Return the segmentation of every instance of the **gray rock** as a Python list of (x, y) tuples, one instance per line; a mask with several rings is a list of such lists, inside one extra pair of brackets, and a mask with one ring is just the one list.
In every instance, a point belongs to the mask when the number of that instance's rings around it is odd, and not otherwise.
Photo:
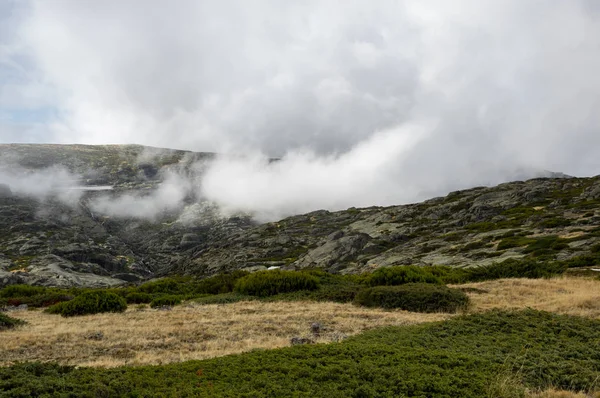
[(311, 332), (315, 338), (320, 336), (320, 335), (324, 329), (323, 325), (317, 322), (313, 323), (312, 323), (310, 328), (311, 330)]
[(365, 234), (358, 234), (340, 237), (339, 233), (328, 236), (332, 240), (327, 240), (324, 244), (310, 251), (303, 257), (294, 264), (300, 268), (317, 266), (322, 267), (328, 267), (338, 263), (342, 263), (350, 261), (356, 258), (356, 257), (367, 244), (371, 238)]

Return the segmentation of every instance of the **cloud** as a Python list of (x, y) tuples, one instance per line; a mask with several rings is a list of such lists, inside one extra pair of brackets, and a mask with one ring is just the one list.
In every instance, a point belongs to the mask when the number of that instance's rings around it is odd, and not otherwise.
[(75, 205), (83, 194), (82, 190), (78, 189), (79, 181), (78, 177), (62, 167), (58, 166), (32, 171), (21, 167), (12, 159), (4, 159), (0, 158), (0, 184), (8, 185), (12, 193), (16, 195), (30, 197), (42, 201), (52, 198), (57, 199), (69, 205)]
[(186, 197), (192, 194), (192, 186), (189, 180), (173, 172), (167, 172), (162, 183), (154, 190), (145, 194), (141, 192), (111, 195), (104, 195), (90, 200), (88, 207), (93, 211), (101, 214), (123, 218), (138, 218), (151, 220), (155, 220), (166, 213), (173, 212), (177, 213), (182, 211)]
[[(24, 57), (23, 92), (42, 105), (52, 101), (57, 111), (40, 141), (95, 143), (137, 143), (155, 146), (251, 155), (233, 162), (220, 161), (208, 170), (200, 193), (230, 208), (249, 209), (264, 215), (355, 205), (402, 203), (464, 187), (500, 182), (514, 177), (515, 170), (553, 170), (575, 175), (596, 175), (600, 169), (600, 39), (600, 8), (595, 0), (482, 2), (477, 0), (383, 1), (374, 3), (334, 0), (293, 2), (228, 0), (219, 2), (194, 0), (98, 2), (32, 0), (20, 8), (15, 29), (5, 42), (4, 64)], [(407, 145), (397, 144), (413, 131), (421, 132)], [(0, 141), (12, 140), (16, 133), (0, 130)], [(0, 96), (5, 103), (12, 98), (7, 88)], [(281, 163), (268, 163), (267, 157), (282, 157)]]
[(398, 181), (398, 165), (391, 164), (411, 150), (418, 141), (426, 138), (427, 131), (418, 126), (407, 126), (401, 129), (382, 131), (344, 154), (336, 156), (320, 156), (311, 151), (290, 152), (280, 160), (274, 162), (266, 157), (259, 155), (238, 158), (222, 157), (211, 163), (202, 177), (200, 191), (205, 199), (220, 204), (224, 213), (242, 211), (251, 214), (260, 221), (270, 221), (294, 214), (307, 212), (317, 209), (342, 209), (354, 206), (388, 205), (416, 196), (421, 185), (407, 179)]

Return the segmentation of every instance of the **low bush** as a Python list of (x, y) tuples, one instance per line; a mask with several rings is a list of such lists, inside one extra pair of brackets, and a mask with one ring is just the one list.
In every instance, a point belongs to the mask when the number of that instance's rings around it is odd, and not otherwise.
[(524, 250), (523, 252), (535, 256), (539, 256), (548, 254), (552, 254), (569, 247), (565, 240), (553, 235), (534, 239)]
[(587, 267), (596, 266), (600, 265), (600, 254), (596, 253), (592, 254), (589, 254), (577, 256), (570, 258), (571, 259), (561, 261), (561, 264), (564, 264), (566, 267), (571, 268)]
[(20, 296), (8, 298), (0, 298), (0, 307), (26, 305), (33, 308), (46, 307), (62, 302), (71, 300), (74, 296), (65, 293), (61, 293), (60, 290), (52, 291), (49, 289), (44, 291), (44, 293), (30, 296)]
[(143, 284), (138, 287), (138, 291), (141, 292), (151, 294), (178, 294), (183, 293), (182, 288), (182, 283), (174, 278), (165, 278), (157, 280), (148, 282)]
[(153, 300), (153, 296), (151, 294), (140, 292), (131, 292), (125, 296), (125, 298), (128, 304), (145, 304), (149, 303)]
[(263, 297), (270, 296), (278, 294), (304, 290), (314, 290), (318, 288), (318, 278), (305, 272), (273, 270), (271, 271), (261, 271), (250, 274), (238, 280), (235, 286), (235, 291), (242, 294)]
[(1, 312), (0, 313), (0, 331), (8, 329), (12, 329), (18, 326), (24, 325), (26, 322), (20, 319), (14, 318), (7, 315)]
[(47, 288), (39, 286), (21, 285), (12, 285), (4, 288), (0, 290), (0, 297), (7, 298), (29, 297), (46, 293)]
[(150, 302), (150, 307), (154, 308), (167, 306), (169, 307), (181, 304), (182, 301), (180, 296), (170, 295), (164, 295), (166, 296), (162, 296), (155, 299)]
[(376, 270), (366, 279), (366, 284), (370, 286), (392, 286), (410, 283), (419, 283), (442, 284), (442, 280), (433, 274), (430, 267), (408, 266), (394, 266), (390, 267), (383, 267)]
[(499, 251), (517, 247), (521, 247), (526, 246), (536, 241), (531, 238), (520, 236), (511, 236), (505, 238), (498, 243), (497, 250)]
[(438, 278), (445, 284), (454, 284), (465, 283), (468, 279), (468, 273), (469, 275), (468, 269), (445, 266), (429, 266), (424, 268), (434, 276)]
[(416, 312), (448, 312), (453, 313), (466, 308), (469, 303), (469, 298), (463, 291), (444, 286), (421, 283), (411, 283), (397, 286), (378, 286), (361, 290), (356, 296), (355, 303), (369, 307), (379, 307), (387, 309), (401, 309)]
[(57, 292), (48, 293), (34, 296), (32, 296), (27, 300), (23, 300), (23, 304), (26, 304), (31, 307), (48, 307), (54, 305), (58, 303), (65, 302), (72, 300), (74, 296), (68, 294)]
[(113, 293), (100, 290), (85, 293), (76, 297), (72, 301), (62, 302), (48, 308), (47, 312), (55, 314), (59, 314), (66, 317), (73, 316), (91, 314), (110, 312), (122, 312), (126, 310), (127, 306), (126, 300), (122, 297)]
[(317, 301), (325, 301), (343, 303), (353, 302), (358, 292), (363, 288), (359, 285), (349, 285), (330, 285), (322, 286), (317, 290), (310, 293), (307, 298)]
[(247, 271), (237, 270), (230, 273), (219, 274), (209, 278), (197, 282), (194, 291), (197, 294), (219, 294), (228, 293), (233, 291), (237, 280), (248, 275)]
[(564, 273), (568, 267), (566, 264), (559, 262), (544, 262), (533, 260), (509, 259), (502, 262), (493, 264), (486, 266), (468, 268), (468, 281), (479, 281), (506, 278), (550, 278)]

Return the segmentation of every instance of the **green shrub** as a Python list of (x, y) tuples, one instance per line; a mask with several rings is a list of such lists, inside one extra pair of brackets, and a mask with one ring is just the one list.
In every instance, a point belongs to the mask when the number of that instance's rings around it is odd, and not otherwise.
[(20, 319), (14, 318), (7, 315), (1, 312), (0, 313), (0, 331), (8, 329), (12, 329), (18, 326), (24, 325), (26, 322)]
[(558, 251), (562, 250), (568, 247), (568, 245), (565, 240), (553, 235), (533, 239), (533, 241), (527, 245), (527, 246), (522, 252), (530, 254), (534, 256), (538, 256), (546, 254), (551, 254)]
[(498, 243), (497, 250), (505, 250), (510, 248), (526, 246), (535, 241), (531, 238), (519, 236), (510, 236), (512, 237), (507, 237)]
[(449, 288), (445, 286), (422, 283), (410, 283), (397, 286), (378, 286), (361, 290), (356, 297), (355, 301), (357, 304), (369, 307), (379, 307), (387, 309), (401, 309), (416, 312), (448, 312), (453, 313), (466, 308), (469, 303), (469, 297), (461, 290)]
[(55, 314), (60, 314), (65, 317), (89, 314), (103, 313), (108, 312), (121, 312), (125, 311), (127, 307), (127, 303), (125, 299), (113, 293), (100, 290), (88, 292), (76, 297), (70, 301), (60, 303), (48, 308), (47, 312)]
[(39, 286), (21, 285), (12, 285), (4, 288), (0, 290), (0, 297), (8, 298), (29, 297), (46, 293), (47, 288)]
[(343, 303), (353, 302), (358, 292), (363, 288), (359, 285), (349, 285), (330, 285), (322, 286), (317, 290), (310, 293), (307, 298), (317, 301), (325, 301)]
[(570, 226), (572, 222), (570, 220), (559, 217), (553, 217), (555, 218), (551, 218), (545, 219), (539, 223), (539, 226), (543, 228), (556, 228), (561, 227)]
[(244, 294), (255, 296), (264, 297), (278, 294), (303, 290), (314, 290), (318, 288), (318, 279), (314, 276), (304, 272), (290, 271), (273, 270), (271, 271), (260, 271), (246, 276), (238, 280), (235, 286), (235, 291)]
[(167, 296), (162, 296), (155, 299), (151, 301), (150, 306), (152, 308), (168, 306), (169, 307), (181, 304), (182, 300), (181, 301), (181, 297), (173, 295), (165, 295)]
[(567, 270), (567, 265), (561, 262), (543, 262), (532, 260), (508, 259), (500, 263), (496, 263), (486, 266), (468, 268), (468, 281), (479, 281), (506, 278), (548, 278), (562, 274)]
[(582, 255), (570, 258), (571, 259), (561, 261), (560, 263), (565, 265), (566, 267), (571, 268), (587, 267), (600, 265), (600, 255), (597, 253), (591, 254)]
[(391, 286), (409, 283), (420, 283), (443, 284), (440, 278), (433, 275), (432, 271), (429, 267), (407, 266), (394, 266), (392, 267), (383, 267), (376, 270), (366, 279), (366, 284), (370, 286)]
[(139, 286), (138, 289), (141, 292), (151, 294), (177, 294), (182, 293), (182, 283), (172, 278), (166, 278), (153, 281), (147, 282)]
[(237, 270), (230, 273), (219, 274), (209, 278), (200, 281), (195, 285), (194, 293), (201, 294), (219, 294), (233, 292), (237, 280), (248, 275), (248, 271)]
[(48, 307), (54, 305), (58, 303), (65, 302), (72, 300), (74, 296), (58, 292), (50, 292), (44, 294), (33, 296), (25, 300), (23, 300), (23, 304), (27, 304), (28, 306), (36, 308), (43, 307)]
[(145, 304), (149, 303), (153, 300), (153, 296), (147, 293), (139, 292), (131, 292), (125, 296), (125, 298), (128, 304)]
[(455, 284), (464, 283), (468, 281), (468, 270), (461, 268), (452, 267), (446, 266), (428, 266), (424, 268), (434, 276), (438, 278), (445, 284)]

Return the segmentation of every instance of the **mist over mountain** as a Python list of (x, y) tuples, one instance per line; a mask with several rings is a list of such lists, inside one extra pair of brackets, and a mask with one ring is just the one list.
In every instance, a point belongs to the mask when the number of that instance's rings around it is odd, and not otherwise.
[[(561, 2), (507, 0), (493, 3), (472, 0), (419, 2), (410, 0), (372, 3), (336, 0), (293, 2), (229, 0), (218, 2), (200, 0), (125, 2), (13, 0), (0, 3), (0, 144), (0, 180), (4, 217), (6, 269), (28, 269), (28, 276), (47, 271), (75, 284), (74, 271), (108, 277), (102, 284), (152, 276), (166, 269), (201, 269), (203, 254), (232, 239), (249, 246), (251, 228), (317, 211), (344, 212), (351, 208), (408, 206), (457, 191), (540, 177), (579, 177), (552, 180), (550, 187), (535, 181), (533, 191), (543, 185), (549, 204), (564, 185), (587, 184), (600, 172), (600, 117), (597, 111), (600, 94), (600, 9), (593, 0)], [(482, 212), (491, 220), (528, 199), (504, 198), (493, 213)], [(568, 187), (572, 204), (588, 200)], [(458, 228), (472, 214), (464, 214), (447, 228)], [(251, 253), (234, 267), (257, 261)], [(320, 244), (298, 241), (296, 249)], [(280, 258), (281, 253), (265, 253), (262, 258)], [(529, 215), (526, 226), (538, 226)], [(520, 196), (516, 184), (511, 195)]]
[[(413, 202), (456, 189), (520, 179), (544, 169), (580, 176), (596, 175), (600, 166), (600, 120), (596, 110), (600, 91), (600, 10), (594, 1), (549, 2), (512, 0), (494, 3), (476, 1), (386, 2), (308, 1), (298, 5), (264, 0), (254, 3), (231, 0), (220, 2), (181, 0), (175, 5), (159, 0), (144, 1), (143, 13), (137, 3), (82, 3), (75, 1), (53, 2), (32, 0), (4, 2), (0, 7), (3, 22), (0, 37), (0, 142), (111, 144), (139, 144), (219, 153), (238, 158), (214, 163), (205, 176), (203, 193), (228, 209), (260, 211), (266, 220), (310, 210)], [(279, 164), (269, 164), (270, 158), (281, 158)]]

